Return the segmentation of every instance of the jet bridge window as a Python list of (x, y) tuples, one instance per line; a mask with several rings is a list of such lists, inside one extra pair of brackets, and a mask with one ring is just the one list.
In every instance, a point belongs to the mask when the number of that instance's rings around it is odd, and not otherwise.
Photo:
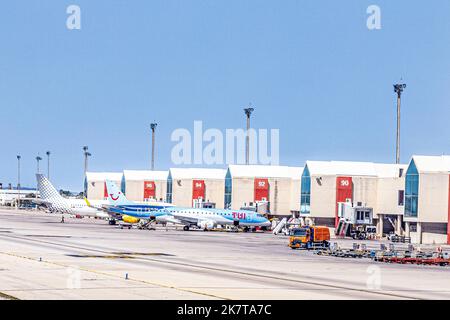
[(172, 186), (173, 188), (172, 177), (170, 172), (169, 170), (169, 175), (167, 181), (166, 202), (167, 201), (168, 203), (172, 203)]
[(311, 179), (308, 167), (306, 166), (303, 172), (301, 179), (301, 188), (300, 205), (300, 210), (302, 214), (310, 214), (311, 192)]
[(363, 220), (363, 212), (361, 211), (357, 211), (357, 220)]
[(406, 173), (405, 180), (405, 191), (404, 195), (405, 209), (404, 213), (405, 217), (418, 217), (418, 207), (419, 185), (419, 176), (417, 168), (414, 162), (415, 161), (411, 161)]
[(231, 207), (232, 191), (232, 178), (229, 170), (228, 170), (226, 175), (225, 182), (225, 186), (224, 205), (224, 209), (229, 208)]

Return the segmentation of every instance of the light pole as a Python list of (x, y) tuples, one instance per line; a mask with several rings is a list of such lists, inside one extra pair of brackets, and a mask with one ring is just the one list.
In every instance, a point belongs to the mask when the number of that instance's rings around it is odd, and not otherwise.
[(51, 155), (50, 151), (48, 151), (46, 152), (47, 158), (47, 177), (50, 181), (50, 153)]
[(88, 169), (88, 157), (92, 156), (91, 155), (90, 151), (89, 153), (88, 150), (88, 146), (83, 146), (84, 156), (84, 174), (85, 176)]
[(40, 168), (39, 164), (42, 159), (39, 155), (36, 157), (37, 165), (37, 173), (40, 173)]
[[(250, 107), (248, 108), (244, 108), (244, 110), (246, 117), (247, 122), (246, 141), (246, 165), (250, 164), (249, 163), (249, 137), (250, 121), (250, 117), (252, 113), (254, 110), (254, 108)], [(251, 107), (251, 104), (250, 105)]]
[(394, 84), (394, 90), (397, 94), (397, 123), (396, 144), (396, 164), (400, 164), (400, 113), (401, 99), (401, 95), (403, 91), (406, 87), (406, 84)]
[(17, 155), (18, 165), (18, 180), (17, 184), (18, 196), (18, 201), (17, 208), (20, 208), (20, 164), (21, 156), (19, 155)]
[[(40, 171), (40, 165), (39, 167), (40, 162), (42, 159), (43, 158), (38, 155), (36, 158), (37, 164), (37, 172), (39, 175)], [(39, 188), (39, 184), (37, 182), (36, 188), (36, 192), (37, 192)]]
[(157, 123), (151, 123), (150, 125), (152, 133), (152, 146), (151, 163), (151, 169), (152, 171), (154, 170), (154, 166), (155, 148), (155, 130), (157, 126)]

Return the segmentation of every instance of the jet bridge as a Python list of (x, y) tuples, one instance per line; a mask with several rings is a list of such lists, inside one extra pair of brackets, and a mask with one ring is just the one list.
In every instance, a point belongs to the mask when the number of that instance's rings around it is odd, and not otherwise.
[(335, 232), (339, 236), (345, 237), (347, 236), (351, 237), (355, 239), (363, 239), (372, 238), (376, 232), (376, 228), (373, 224), (373, 208), (362, 206), (353, 206), (351, 202), (338, 202), (338, 214), (339, 222)]

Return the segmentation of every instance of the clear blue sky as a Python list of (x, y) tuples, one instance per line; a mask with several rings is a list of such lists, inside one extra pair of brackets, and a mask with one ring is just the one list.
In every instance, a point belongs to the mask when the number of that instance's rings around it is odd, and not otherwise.
[[(3, 1), (0, 10), (0, 115), (1, 123), (0, 182), (17, 184), (16, 154), (22, 154), (22, 185), (34, 186), (37, 153), (45, 159), (45, 150), (52, 151), (51, 178), (58, 187), (82, 190), (83, 168), (82, 145), (89, 145), (92, 155), (89, 169), (97, 171), (120, 171), (124, 169), (147, 169), (150, 165), (150, 122), (157, 120), (157, 170), (170, 168), (171, 132), (177, 128), (192, 128), (194, 120), (204, 120), (204, 126), (222, 129), (245, 127), (243, 109), (250, 101), (256, 109), (253, 120), (254, 128), (280, 128), (280, 164), (302, 166), (306, 160), (347, 160), (393, 162), (395, 155), (395, 96), (392, 85), (402, 77), (407, 84), (402, 101), (402, 161), (406, 162), (412, 154), (441, 154), (450, 152), (450, 0), (416, 1), (345, 0), (340, 1), (272, 0), (157, 0), (127, 1), (49, 0), (43, 1)], [(382, 30), (369, 31), (366, 26), (366, 9), (371, 3), (381, 7)], [(74, 3), (81, 7), (82, 30), (66, 29), (66, 7)], [(44, 160), (40, 167), (47, 168)]]

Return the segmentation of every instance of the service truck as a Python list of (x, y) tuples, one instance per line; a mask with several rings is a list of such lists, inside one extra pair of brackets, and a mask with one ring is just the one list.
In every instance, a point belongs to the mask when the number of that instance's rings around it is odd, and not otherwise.
[(308, 249), (321, 248), (329, 248), (330, 232), (328, 227), (320, 226), (304, 226), (306, 227), (296, 228), (292, 229), (291, 234), (290, 232), (289, 246), (291, 249), (304, 248)]

